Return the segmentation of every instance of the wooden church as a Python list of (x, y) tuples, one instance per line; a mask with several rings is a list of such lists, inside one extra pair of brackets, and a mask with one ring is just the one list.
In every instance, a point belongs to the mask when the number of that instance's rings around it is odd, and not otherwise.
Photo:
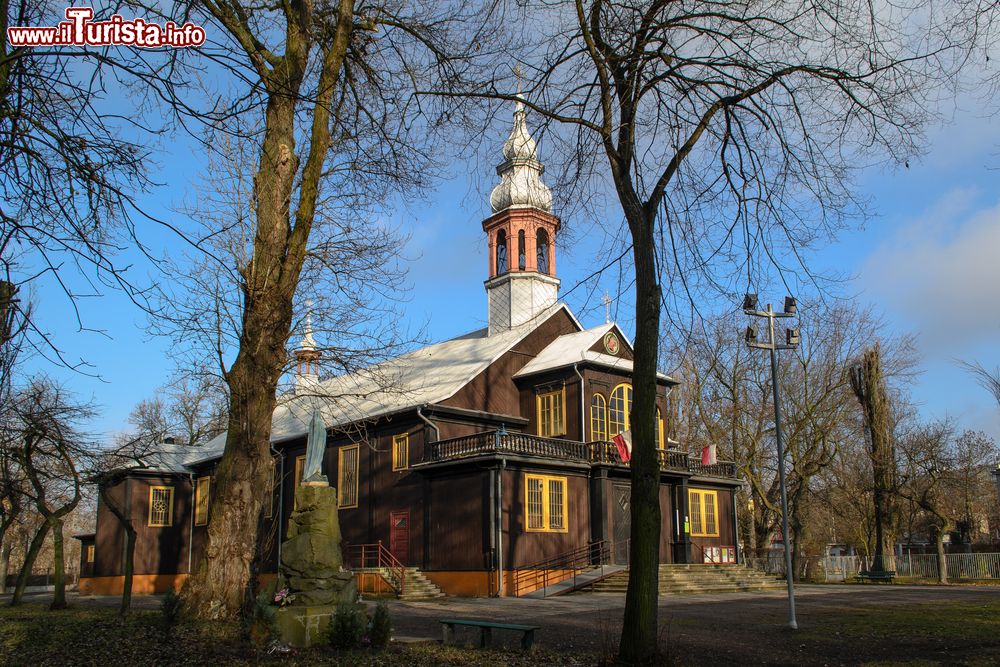
[[(271, 434), (274, 470), (260, 572), (274, 573), (303, 464), (309, 420), (318, 408), (328, 430), (324, 467), (331, 484), (337, 488), (345, 550), (355, 564), (404, 569), (448, 595), (521, 595), (543, 584), (538, 572), (575, 570), (581, 561), (627, 564), (630, 531), (629, 468), (610, 439), (630, 428), (632, 353), (629, 341), (613, 322), (586, 329), (559, 299), (555, 241), (560, 228), (522, 105), (518, 104), (490, 200), (493, 214), (482, 223), (488, 246), (488, 327), (402, 355), (368, 370), (319, 381), (316, 344), (308, 330), (295, 354), (298, 361), (295, 393), (278, 401)], [(130, 511), (137, 530), (134, 591), (147, 594), (179, 587), (199, 561), (206, 538), (214, 471), (226, 440), (224, 434), (197, 449), (166, 444), (140, 468), (132, 470), (109, 492)], [(660, 374), (657, 397), (662, 517), (660, 556), (662, 563), (736, 562), (735, 465), (726, 461), (703, 465), (700, 457), (677, 449), (666, 433), (669, 394), (677, 382)], [(122, 590), (123, 530), (104, 504), (98, 506), (96, 534), (83, 536), (80, 593), (109, 594)]]

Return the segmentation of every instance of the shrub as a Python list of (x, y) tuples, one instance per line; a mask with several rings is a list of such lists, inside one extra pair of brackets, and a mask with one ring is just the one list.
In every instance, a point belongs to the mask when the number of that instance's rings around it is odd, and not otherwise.
[(180, 619), (182, 611), (182, 602), (180, 596), (174, 591), (170, 590), (165, 595), (161, 603), (161, 608), (162, 618), (165, 628), (169, 630), (176, 626)]
[(361, 646), (367, 627), (367, 615), (359, 606), (352, 603), (341, 603), (336, 609), (330, 623), (329, 642), (332, 647), (340, 649), (353, 649)]
[(243, 625), (245, 636), (256, 649), (260, 650), (269, 644), (278, 634), (276, 611), (271, 602), (271, 596), (266, 592), (255, 598), (254, 602), (245, 613)]
[(387, 604), (382, 600), (376, 606), (372, 620), (369, 635), (372, 648), (379, 649), (385, 648), (388, 644), (391, 638), (391, 622), (390, 615)]

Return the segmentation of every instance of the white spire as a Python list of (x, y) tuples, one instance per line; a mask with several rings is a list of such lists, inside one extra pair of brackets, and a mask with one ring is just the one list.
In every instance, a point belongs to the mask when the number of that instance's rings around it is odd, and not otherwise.
[(311, 320), (311, 314), (312, 300), (306, 300), (307, 312), (305, 326), (305, 332), (298, 347), (294, 352), (297, 363), (295, 379), (295, 393), (312, 390), (317, 386), (319, 381), (318, 364), (320, 357), (313, 334)]
[(305, 333), (300, 343), (299, 350), (311, 352), (316, 351), (317, 347), (316, 342), (313, 336), (311, 321), (311, 313), (312, 301), (307, 299), (306, 303), (307, 309), (305, 328)]
[(496, 168), (501, 181), (490, 194), (490, 203), (494, 213), (513, 206), (533, 207), (548, 212), (552, 210), (552, 195), (550, 189), (540, 180), (545, 167), (537, 160), (537, 146), (528, 129), (526, 122), (526, 111), (520, 91), (515, 106), (513, 127), (509, 136), (503, 145), (503, 154), (505, 161)]

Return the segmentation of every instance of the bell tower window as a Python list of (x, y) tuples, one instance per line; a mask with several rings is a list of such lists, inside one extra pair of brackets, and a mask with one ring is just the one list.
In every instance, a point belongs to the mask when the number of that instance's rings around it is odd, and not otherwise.
[(506, 273), (508, 270), (508, 252), (506, 231), (500, 230), (497, 235), (496, 250), (496, 274), (499, 275)]
[(536, 263), (537, 269), (540, 273), (549, 274), (549, 241), (547, 232), (543, 229), (539, 229), (537, 233), (536, 240), (537, 261)]
[(518, 267), (520, 271), (524, 271), (526, 268), (526, 257), (525, 234), (524, 230), (520, 230), (518, 233)]

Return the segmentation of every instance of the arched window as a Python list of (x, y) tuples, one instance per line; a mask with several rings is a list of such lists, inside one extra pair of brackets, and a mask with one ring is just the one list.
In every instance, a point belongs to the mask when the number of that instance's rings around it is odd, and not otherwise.
[(549, 274), (549, 241), (547, 232), (543, 229), (537, 230), (536, 241), (537, 269), (540, 273)]
[(500, 230), (497, 235), (496, 248), (496, 274), (500, 275), (507, 272), (508, 268), (508, 252), (506, 231)]
[(603, 395), (599, 393), (595, 393), (592, 397), (591, 406), (591, 441), (602, 441), (608, 439), (607, 422), (607, 403)]
[(610, 396), (609, 407), (609, 435), (612, 436), (619, 434), (630, 428), (630, 415), (632, 404), (632, 385), (625, 383), (617, 386), (612, 392)]
[(519, 270), (524, 271), (526, 267), (525, 233), (523, 229), (518, 232), (518, 264)]

